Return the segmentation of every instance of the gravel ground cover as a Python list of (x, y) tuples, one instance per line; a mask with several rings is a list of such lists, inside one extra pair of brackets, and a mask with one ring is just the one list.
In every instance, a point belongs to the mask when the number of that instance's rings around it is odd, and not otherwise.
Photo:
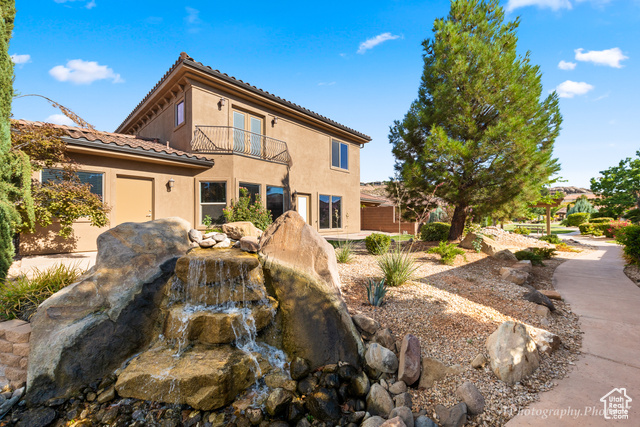
[[(471, 419), (468, 425), (489, 426), (503, 425), (521, 409), (538, 398), (538, 393), (552, 388), (556, 380), (565, 376), (580, 353), (582, 339), (577, 317), (565, 302), (554, 301), (557, 310), (545, 318), (535, 314), (535, 304), (522, 299), (527, 288), (500, 279), (499, 268), (513, 264), (467, 250), (465, 256), (458, 256), (453, 266), (442, 265), (437, 255), (424, 253), (435, 244), (416, 242), (403, 244), (405, 248), (411, 247), (412, 254), (419, 266), (414, 280), (389, 292), (382, 307), (375, 308), (367, 304), (364, 284), (368, 278), (381, 278), (376, 257), (368, 254), (363, 244), (357, 244), (355, 260), (350, 264), (339, 264), (339, 270), (343, 284), (342, 291), (351, 314), (360, 313), (368, 315), (392, 330), (397, 341), (410, 332), (420, 338), (422, 355), (435, 358), (448, 365), (461, 365), (464, 369), (463, 374), (448, 376), (429, 389), (411, 389), (414, 413), (425, 408), (430, 416), (435, 417), (435, 405), (440, 404), (450, 407), (458, 402), (454, 391), (465, 381), (473, 381), (487, 401), (484, 413)], [(540, 368), (530, 377), (512, 387), (498, 380), (487, 365), (480, 369), (471, 368), (470, 362), (480, 353), (486, 355), (485, 340), (503, 321), (513, 320), (550, 331), (560, 336), (564, 345), (550, 356), (542, 356)], [(581, 253), (563, 252), (539, 267), (534, 267), (527, 284), (539, 289), (553, 289), (552, 278), (555, 268), (568, 259), (581, 255), (593, 248), (574, 242), (574, 246), (580, 246)], [(506, 232), (498, 228), (490, 227), (482, 232), (494, 235), (497, 243), (515, 249), (548, 245), (539, 240)]]

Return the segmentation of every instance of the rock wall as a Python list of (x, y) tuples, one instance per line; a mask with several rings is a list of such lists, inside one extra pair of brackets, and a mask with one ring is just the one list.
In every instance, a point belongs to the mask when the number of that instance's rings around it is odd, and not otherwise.
[(29, 323), (18, 319), (12, 320), (0, 323), (0, 385), (9, 384), (15, 390), (25, 385), (27, 378), (27, 373), (28, 359), (30, 348), (29, 343), (31, 332), (31, 327)]

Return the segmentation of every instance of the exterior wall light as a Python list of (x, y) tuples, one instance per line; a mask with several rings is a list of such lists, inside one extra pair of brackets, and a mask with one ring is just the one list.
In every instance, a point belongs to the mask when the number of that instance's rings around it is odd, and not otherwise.
[(273, 126), (274, 125), (278, 123), (278, 117), (274, 117), (272, 121)]
[(172, 178), (170, 178), (166, 185), (167, 185), (167, 191), (170, 193), (175, 184), (175, 180)]
[(219, 108), (221, 111), (222, 107), (224, 107), (226, 103), (226, 99), (224, 98), (220, 98), (219, 103), (218, 101)]

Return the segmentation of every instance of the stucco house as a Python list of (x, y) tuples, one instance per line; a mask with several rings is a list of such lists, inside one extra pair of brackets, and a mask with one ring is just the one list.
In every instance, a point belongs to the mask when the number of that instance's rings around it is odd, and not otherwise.
[[(360, 231), (360, 149), (372, 138), (353, 129), (200, 63), (183, 53), (179, 58), (115, 131), (110, 133), (63, 126), (70, 155), (80, 166), (80, 178), (91, 183), (93, 191), (98, 192), (111, 208), (109, 227), (130, 221), (142, 221), (178, 215), (202, 230), (205, 215), (219, 222), (222, 218), (222, 209), (238, 198), (240, 187), (247, 188), (251, 194), (258, 194), (275, 219), (286, 210), (295, 209), (321, 234), (345, 234)], [(21, 238), (21, 254), (67, 252), (96, 250), (96, 236), (104, 231), (80, 221), (74, 225), (74, 239), (68, 242), (54, 236), (55, 226)], [(56, 170), (44, 170), (39, 179), (55, 179)]]

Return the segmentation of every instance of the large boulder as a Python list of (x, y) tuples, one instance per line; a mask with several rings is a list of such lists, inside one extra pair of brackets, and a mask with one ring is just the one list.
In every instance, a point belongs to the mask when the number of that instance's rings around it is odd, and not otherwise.
[(395, 407), (394, 403), (389, 394), (380, 384), (373, 384), (366, 399), (366, 407), (368, 412), (372, 415), (379, 415), (386, 418)]
[(522, 285), (528, 280), (529, 276), (528, 272), (522, 269), (506, 267), (501, 267), (499, 271), (502, 278), (513, 283), (518, 285)]
[(448, 375), (456, 375), (462, 373), (464, 369), (459, 365), (454, 365), (449, 367), (440, 361), (436, 359), (428, 357), (423, 357), (421, 361), (422, 367), (419, 383), (419, 388), (431, 388), (435, 382), (443, 379)]
[(496, 243), (496, 241), (482, 234), (477, 234), (473, 232), (469, 232), (462, 241), (459, 246), (466, 249), (475, 249), (473, 243), (479, 236), (481, 240), (481, 251), (486, 254), (490, 256), (494, 256), (499, 252), (506, 249), (500, 245)]
[(547, 354), (548, 355), (558, 349), (562, 344), (561, 340), (559, 336), (553, 333), (543, 329), (528, 326), (527, 330), (529, 334), (532, 338), (535, 343), (539, 353)]
[(240, 221), (236, 222), (232, 222), (224, 224), (222, 226), (223, 233), (227, 235), (231, 239), (236, 240), (240, 240), (242, 237), (251, 236), (258, 238), (263, 234), (262, 230), (261, 230), (254, 226), (252, 222), (246, 221)]
[(306, 223), (300, 215), (293, 211), (288, 211), (277, 219), (265, 232), (261, 240), (260, 253), (268, 291), (278, 300), (280, 309), (276, 319), (279, 341), (273, 343), (282, 348), (291, 357), (300, 357), (308, 360), (312, 369), (329, 364), (335, 364), (341, 361), (357, 366), (363, 358), (364, 348), (361, 337), (352, 321), (340, 292), (335, 253), (331, 245)]
[(398, 368), (398, 360), (395, 354), (390, 350), (377, 343), (371, 343), (367, 349), (365, 357), (367, 365), (376, 371), (384, 373), (395, 373)]
[(420, 376), (421, 358), (421, 350), (419, 338), (411, 334), (407, 334), (403, 339), (400, 351), (398, 375), (398, 379), (409, 385), (412, 385), (417, 382)]
[(522, 324), (511, 321), (508, 321), (501, 324), (495, 332), (489, 336), (486, 342), (486, 347), (489, 354), (492, 370), (499, 379), (511, 385), (515, 384), (534, 372), (539, 367), (539, 355), (534, 341), (527, 332), (526, 327)]
[(147, 345), (154, 336), (153, 330), (159, 315), (157, 308), (164, 295), (163, 290), (174, 269), (176, 260), (189, 249), (189, 223), (179, 218), (167, 218), (143, 223), (124, 223), (101, 234), (97, 240), (98, 252), (95, 267), (77, 282), (65, 288), (42, 303), (32, 318), (31, 349), (28, 368), (28, 404), (38, 405), (52, 398), (68, 397), (85, 385), (106, 376), (134, 354)]

